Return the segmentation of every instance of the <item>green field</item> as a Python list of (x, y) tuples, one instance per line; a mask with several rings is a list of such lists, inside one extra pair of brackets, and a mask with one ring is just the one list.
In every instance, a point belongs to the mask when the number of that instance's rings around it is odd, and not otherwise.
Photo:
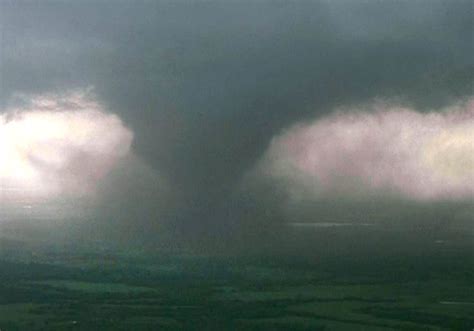
[(318, 259), (286, 257), (217, 257), (162, 255), (157, 253), (96, 253), (54, 249), (8, 249), (8, 243), (2, 246), (2, 259), (0, 263), (0, 327), (1, 331), (29, 330), (375, 330), (472, 330), (474, 326), (473, 268), (471, 255), (457, 253), (440, 255), (434, 252), (432, 256), (381, 257), (368, 259), (336, 258)]

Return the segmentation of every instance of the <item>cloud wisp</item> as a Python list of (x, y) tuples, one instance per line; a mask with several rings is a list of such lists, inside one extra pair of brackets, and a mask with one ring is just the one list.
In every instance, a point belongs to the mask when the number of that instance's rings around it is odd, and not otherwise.
[(435, 112), (422, 113), (412, 109), (378, 103), (368, 106), (369, 110), (341, 109), (333, 114), (309, 123), (299, 124), (273, 139), (261, 165), (264, 173), (271, 178), (284, 181), (293, 200), (334, 196), (358, 197), (362, 196), (387, 195), (415, 201), (438, 201), (443, 200), (458, 201), (469, 200), (474, 197), (474, 99)]

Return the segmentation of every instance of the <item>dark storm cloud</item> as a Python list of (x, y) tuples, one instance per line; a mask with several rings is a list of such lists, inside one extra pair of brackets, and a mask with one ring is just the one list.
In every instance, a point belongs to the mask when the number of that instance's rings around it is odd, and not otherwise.
[[(4, 104), (14, 92), (46, 92), (93, 85), (98, 95), (135, 133), (134, 150), (150, 167), (159, 171), (173, 188), (174, 210), (167, 215), (168, 221), (184, 232), (234, 231), (242, 225), (255, 229), (255, 219), (279, 218), (280, 193), (261, 185), (251, 192), (238, 190), (242, 178), (262, 156), (273, 136), (298, 121), (322, 116), (336, 106), (361, 103), (376, 97), (394, 99), (401, 103), (414, 105), (417, 109), (440, 108), (472, 93), (472, 5), (470, 1), (298, 2), (131, 2), (93, 1), (69, 2), (49, 1), (45, 2), (3, 1), (1, 5), (1, 99)], [(142, 199), (149, 199), (148, 206), (160, 198), (151, 191)]]

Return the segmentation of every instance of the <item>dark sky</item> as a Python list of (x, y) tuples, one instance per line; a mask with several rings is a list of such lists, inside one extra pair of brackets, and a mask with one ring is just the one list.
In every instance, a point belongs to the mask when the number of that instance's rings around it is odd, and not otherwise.
[[(100, 223), (109, 218), (120, 219), (121, 230), (140, 236), (165, 230), (181, 238), (228, 237), (245, 233), (267, 233), (272, 222), (285, 222), (289, 215), (280, 208), (288, 193), (285, 189), (266, 180), (251, 180), (251, 185), (243, 184), (265, 154), (272, 139), (296, 123), (322, 118), (338, 107), (364, 104), (376, 99), (390, 100), (423, 112), (446, 107), (473, 94), (473, 7), (471, 1), (215, 1), (17, 1), (1, 0), (0, 5), (0, 101), (4, 109), (14, 94), (60, 93), (71, 89), (93, 87), (95, 95), (113, 113), (117, 114), (134, 133), (133, 153), (141, 165), (125, 171), (126, 176), (110, 175), (108, 207), (102, 207)], [(452, 209), (433, 203), (399, 202), (384, 202), (385, 218), (408, 217), (422, 209), (430, 217), (440, 209), (449, 214)], [(293, 213), (305, 219), (313, 219), (328, 214), (357, 215), (358, 203), (337, 203), (333, 197), (321, 207), (314, 203)], [(378, 203), (372, 201), (360, 203), (365, 211), (364, 219), (381, 214), (367, 207)], [(327, 211), (343, 208), (336, 214)], [(167, 193), (160, 187), (165, 182)]]

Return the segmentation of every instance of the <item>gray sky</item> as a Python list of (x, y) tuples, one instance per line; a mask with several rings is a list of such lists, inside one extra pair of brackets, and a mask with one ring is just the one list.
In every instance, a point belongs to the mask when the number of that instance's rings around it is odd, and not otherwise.
[[(268, 154), (271, 142), (279, 139), (297, 123), (311, 124), (332, 114), (341, 106), (345, 112), (364, 112), (376, 100), (407, 107), (418, 113), (445, 110), (473, 96), (473, 7), (471, 1), (241, 1), (222, 2), (202, 1), (17, 1), (1, 0), (0, 5), (0, 107), (6, 113), (16, 95), (60, 94), (92, 87), (95, 97), (108, 113), (117, 115), (134, 136), (129, 157), (117, 166), (97, 189), (104, 196), (93, 206), (98, 212), (93, 225), (120, 224), (121, 231), (137, 236), (168, 232), (173, 236), (199, 241), (211, 237), (232, 237), (271, 231), (272, 224), (305, 220), (325, 220), (351, 217), (355, 219), (380, 218), (385, 219), (431, 217), (434, 210), (451, 210), (454, 206), (470, 204), (463, 199), (453, 202), (421, 201), (405, 197), (366, 198), (347, 202), (338, 195), (320, 197), (304, 191), (307, 196), (295, 204), (288, 202), (296, 184), (286, 176), (263, 176), (257, 169)], [(464, 214), (472, 215), (472, 210), (459, 207)]]

